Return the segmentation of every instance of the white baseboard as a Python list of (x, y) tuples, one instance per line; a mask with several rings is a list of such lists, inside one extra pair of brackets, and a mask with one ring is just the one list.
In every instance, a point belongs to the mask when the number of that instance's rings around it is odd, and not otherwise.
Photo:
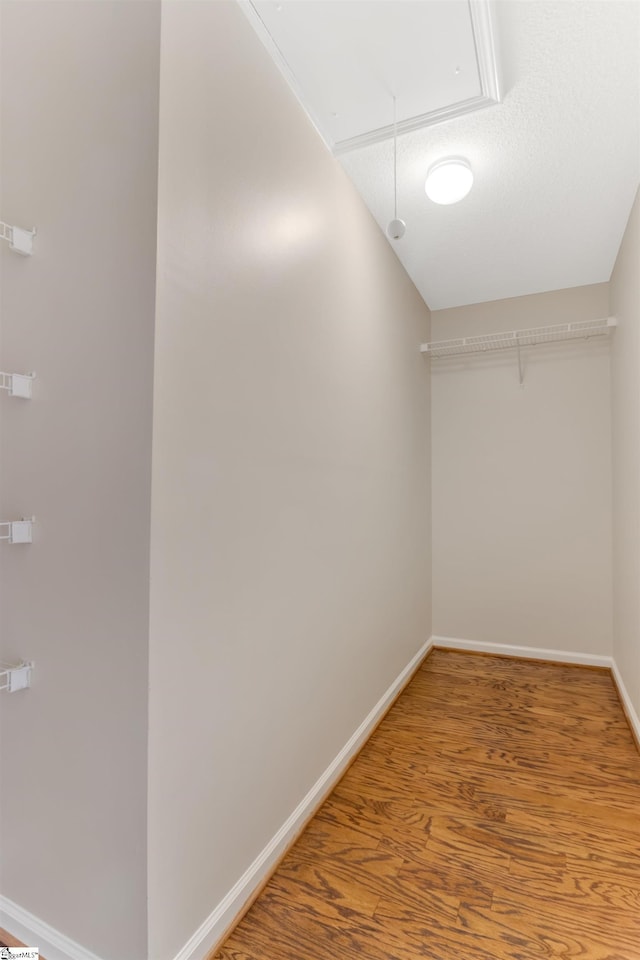
[(501, 654), (507, 656), (589, 666), (601, 667), (611, 670), (611, 672), (636, 742), (640, 749), (640, 719), (627, 690), (618, 667), (613, 657), (568, 651), (535, 648), (461, 639), (434, 635), (431, 639), (431, 646), (454, 650), (468, 651), (493, 654)]
[(412, 674), (426, 656), (433, 644), (430, 639), (420, 649), (384, 694), (333, 761), (313, 786), (287, 820), (220, 903), (216, 907), (173, 960), (203, 960), (217, 943), (223, 938), (252, 896), (268, 876), (279, 859), (297, 837), (310, 817), (341, 776), (347, 766), (364, 744), (379, 721)]
[[(478, 652), (610, 668), (636, 739), (640, 744), (640, 721), (613, 658), (591, 654), (490, 643), (438, 636), (433, 636), (420, 649), (388, 689), (346, 744), (280, 829), (229, 892), (178, 953), (173, 960), (203, 960), (224, 935), (287, 848), (291, 845), (323, 798), (328, 794), (409, 678), (433, 647)], [(98, 956), (0, 894), (0, 926), (27, 945), (37, 947), (46, 960), (101, 960)]]
[(96, 955), (10, 900), (6, 897), (0, 895), (0, 926), (27, 946), (38, 947), (41, 956), (49, 960), (101, 960)]
[(560, 663), (576, 664), (613, 669), (613, 657), (587, 653), (528, 647), (469, 640), (440, 636), (432, 636), (431, 640), (432, 646), (440, 647), (448, 649), (503, 655), (512, 657), (552, 661)]
[(638, 746), (640, 749), (640, 720), (626, 688), (617, 665), (614, 660), (612, 669), (613, 677), (629, 723)]

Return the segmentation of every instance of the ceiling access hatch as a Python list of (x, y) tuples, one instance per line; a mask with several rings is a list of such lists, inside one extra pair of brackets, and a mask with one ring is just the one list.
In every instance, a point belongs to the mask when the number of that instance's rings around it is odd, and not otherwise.
[(393, 97), (397, 102), (398, 134), (406, 133), (497, 103), (500, 97), (490, 6), (487, 0), (431, 0), (427, 4), (400, 0), (241, 0), (240, 4), (270, 54), (280, 68), (329, 148), (337, 154), (386, 139), (393, 135)]

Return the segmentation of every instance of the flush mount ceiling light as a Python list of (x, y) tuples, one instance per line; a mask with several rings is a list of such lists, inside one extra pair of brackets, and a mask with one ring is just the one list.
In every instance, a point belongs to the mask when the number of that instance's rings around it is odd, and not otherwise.
[(469, 164), (464, 158), (455, 157), (445, 159), (437, 162), (429, 169), (425, 185), (426, 194), (433, 202), (444, 205), (455, 203), (464, 198), (469, 192), (473, 183), (473, 173)]

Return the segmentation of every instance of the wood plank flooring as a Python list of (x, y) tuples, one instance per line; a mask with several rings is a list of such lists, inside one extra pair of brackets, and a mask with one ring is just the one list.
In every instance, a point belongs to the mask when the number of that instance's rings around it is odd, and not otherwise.
[(427, 660), (215, 958), (219, 960), (533, 960), (550, 957), (590, 960), (640, 960), (640, 759), (608, 672), (435, 650)]

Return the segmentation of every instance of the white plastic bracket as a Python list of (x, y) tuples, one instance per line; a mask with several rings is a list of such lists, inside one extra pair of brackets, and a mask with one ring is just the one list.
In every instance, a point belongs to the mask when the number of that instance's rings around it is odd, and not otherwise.
[(6, 690), (11, 693), (24, 689), (29, 688), (31, 684), (31, 676), (34, 666), (33, 661), (24, 661), (16, 665), (0, 664), (0, 690)]
[(32, 384), (35, 377), (35, 373), (25, 374), (13, 374), (0, 372), (0, 389), (9, 391), (7, 395), (27, 399), (31, 399), (32, 395)]
[(514, 335), (516, 339), (517, 355), (518, 371), (519, 383), (520, 387), (524, 387), (524, 375), (522, 359), (521, 352), (521, 347), (517, 332), (515, 332)]
[(32, 527), (36, 517), (31, 517), (16, 521), (0, 522), (0, 530), (5, 529), (6, 533), (0, 533), (0, 540), (4, 540), (11, 544), (32, 543)]
[(0, 221), (0, 238), (8, 241), (11, 250), (24, 256), (31, 256), (33, 251), (33, 240), (37, 232), (35, 227), (30, 230), (10, 225), (4, 222)]

